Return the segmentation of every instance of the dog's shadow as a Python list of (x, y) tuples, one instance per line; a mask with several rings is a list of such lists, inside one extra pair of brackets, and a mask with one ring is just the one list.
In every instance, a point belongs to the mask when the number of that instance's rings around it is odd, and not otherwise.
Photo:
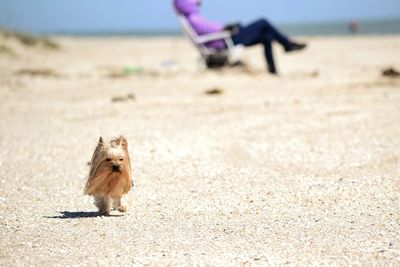
[[(74, 212), (66, 211), (62, 211), (61, 210), (60, 215), (52, 216), (45, 216), (45, 218), (54, 219), (70, 219), (89, 218), (100, 217), (103, 216), (98, 213), (100, 212), (96, 212), (78, 211), (72, 211)], [(107, 216), (104, 217), (120, 217), (124, 215), (119, 214), (111, 214)]]

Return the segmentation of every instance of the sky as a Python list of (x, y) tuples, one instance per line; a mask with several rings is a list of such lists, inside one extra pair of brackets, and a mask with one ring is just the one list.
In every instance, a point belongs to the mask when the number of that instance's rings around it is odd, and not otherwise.
[[(179, 30), (179, 25), (172, 8), (172, 1), (166, 0), (0, 0), (0, 27), (5, 27), (17, 30), (39, 33), (69, 32), (128, 31), (175, 30)], [(257, 18), (265, 17), (276, 23), (287, 24), (314, 22), (324, 22), (358, 20), (395, 19), (400, 19), (400, 0), (336, 0), (332, 1), (320, 0), (235, 0), (203, 0), (202, 14), (208, 18), (226, 23), (231, 22), (249, 22)]]

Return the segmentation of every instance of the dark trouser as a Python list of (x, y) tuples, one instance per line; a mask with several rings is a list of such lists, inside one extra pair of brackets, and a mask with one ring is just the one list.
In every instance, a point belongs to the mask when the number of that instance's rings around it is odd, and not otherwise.
[(264, 48), (265, 57), (268, 64), (268, 68), (271, 73), (276, 73), (276, 68), (275, 66), (272, 48), (272, 42), (276, 41), (279, 43), (288, 51), (291, 47), (291, 43), (289, 39), (281, 33), (272, 25), (268, 21), (264, 19), (260, 19), (246, 26), (240, 26), (240, 30), (237, 34), (232, 36), (233, 44), (241, 44), (245, 46), (251, 46), (259, 44), (263, 44)]

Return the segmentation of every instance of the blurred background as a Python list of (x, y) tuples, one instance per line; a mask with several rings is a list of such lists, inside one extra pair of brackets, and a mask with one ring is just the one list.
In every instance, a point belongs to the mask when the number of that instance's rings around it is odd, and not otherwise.
[[(115, 35), (173, 35), (180, 34), (180, 29), (172, 8), (172, 1), (168, 1), (88, 0), (83, 1), (71, 0), (61, 0), (57, 1), (49, 0), (32, 1), (16, 0), (0, 0), (0, 26), (8, 29), (42, 34)], [(209, 18), (225, 22), (248, 22), (258, 17), (266, 17), (280, 26), (291, 35), (314, 35), (347, 34), (349, 30), (349, 24), (356, 22), (358, 31), (365, 34), (372, 34), (376, 33), (391, 34), (400, 32), (400, 0), (341, 0), (330, 2), (316, 0), (284, 1), (270, 1), (260, 0), (238, 1), (210, 0), (203, 2), (202, 12)]]

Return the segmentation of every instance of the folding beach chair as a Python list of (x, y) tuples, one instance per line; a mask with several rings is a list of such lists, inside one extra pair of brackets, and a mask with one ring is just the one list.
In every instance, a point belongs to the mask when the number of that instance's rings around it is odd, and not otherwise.
[[(214, 67), (209, 65), (211, 65), (213, 60), (219, 61), (225, 59), (227, 64), (233, 64), (240, 61), (240, 54), (243, 49), (243, 45), (234, 45), (229, 31), (224, 31), (202, 35), (198, 35), (190, 24), (187, 20), (186, 17), (178, 12), (175, 12), (178, 18), (185, 34), (190, 40), (198, 50), (201, 56), (203, 63), (208, 67)], [(226, 49), (221, 50), (217, 50), (206, 46), (207, 42), (223, 40), (226, 44)], [(222, 65), (216, 67), (222, 67), (223, 63)]]

